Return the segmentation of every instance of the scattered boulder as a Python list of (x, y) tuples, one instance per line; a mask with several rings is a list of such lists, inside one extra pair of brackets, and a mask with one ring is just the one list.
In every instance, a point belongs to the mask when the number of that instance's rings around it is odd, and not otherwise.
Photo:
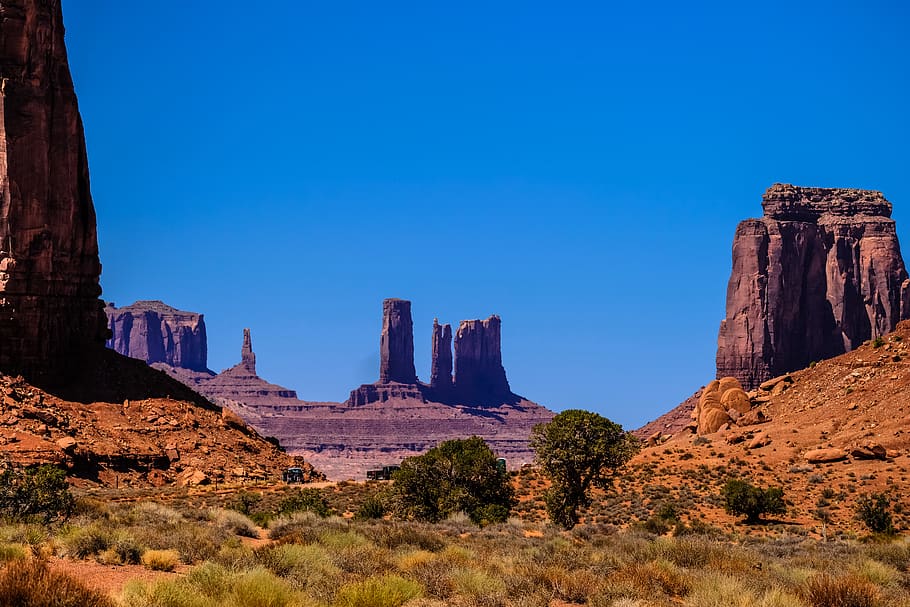
[(757, 409), (753, 409), (739, 417), (737, 421), (737, 425), (742, 426), (750, 426), (769, 422), (772, 419), (766, 415), (763, 411)]
[(210, 482), (208, 475), (201, 471), (193, 468), (188, 468), (177, 477), (177, 482), (178, 486), (195, 486), (207, 484)]
[(846, 459), (848, 456), (847, 452), (842, 449), (834, 448), (822, 448), (809, 451), (804, 454), (804, 458), (810, 463), (828, 463), (841, 461)]
[(748, 443), (747, 448), (751, 450), (760, 448), (764, 447), (768, 445), (772, 442), (770, 438), (765, 432), (761, 432), (753, 437), (751, 441)]
[(77, 441), (72, 437), (67, 436), (57, 440), (55, 443), (60, 449), (66, 452), (70, 452), (74, 450), (77, 445)]
[(873, 443), (867, 443), (869, 444), (854, 447), (850, 450), (850, 454), (854, 459), (867, 460), (883, 460), (887, 459), (887, 450), (879, 444)]

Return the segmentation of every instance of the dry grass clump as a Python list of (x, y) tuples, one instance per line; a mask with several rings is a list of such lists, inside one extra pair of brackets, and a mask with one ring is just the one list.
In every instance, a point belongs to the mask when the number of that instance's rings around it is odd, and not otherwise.
[(874, 585), (868, 581), (853, 575), (849, 575), (837, 577), (827, 574), (818, 574), (807, 580), (803, 592), (803, 596), (812, 607), (875, 607), (879, 605), (879, 597), (878, 592)]
[(396, 575), (388, 575), (380, 577), (372, 577), (359, 582), (348, 584), (340, 589), (334, 603), (335, 607), (400, 607), (410, 600), (419, 597), (422, 592), (421, 586), (415, 582)]
[(174, 570), (179, 562), (180, 556), (178, 552), (174, 550), (146, 550), (141, 557), (141, 563), (147, 568), (151, 570), (168, 572)]
[(53, 571), (44, 563), (38, 560), (16, 560), (6, 565), (0, 572), (0, 605), (7, 607), (114, 607), (112, 601), (105, 596), (89, 589), (69, 575)]
[(244, 537), (255, 538), (259, 538), (259, 531), (256, 525), (251, 519), (237, 511), (229, 510), (214, 510), (209, 514), (216, 525), (229, 533)]

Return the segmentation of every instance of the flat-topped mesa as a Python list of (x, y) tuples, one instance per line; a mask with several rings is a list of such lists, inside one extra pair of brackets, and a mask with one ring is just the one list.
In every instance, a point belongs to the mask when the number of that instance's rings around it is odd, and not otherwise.
[(178, 368), (207, 373), (207, 337), (203, 314), (178, 310), (159, 301), (138, 301), (131, 305), (118, 309), (111, 302), (104, 308), (112, 335), (106, 345), (120, 354), (142, 360), (149, 364), (162, 363)]
[(436, 391), (443, 394), (451, 392), (453, 385), (452, 373), (453, 369), (452, 342), (452, 332), (451, 325), (447, 324), (439, 325), (438, 319), (434, 319), (432, 338), (431, 378), (430, 385)]
[(455, 336), (454, 343), (455, 361), (454, 359), (455, 375), (454, 380), (456, 392), (466, 402), (483, 404), (502, 401), (512, 395), (502, 362), (501, 351), (501, 320), (499, 316), (494, 315), (485, 320), (467, 320), (461, 322)]
[(62, 383), (83, 352), (101, 350), (107, 335), (99, 278), (101, 270), (83, 129), (65, 50), (63, 19), (59, 0), (4, 0), (0, 6), (0, 371), (23, 374), (36, 382)]
[(856, 348), (865, 341), (891, 332), (899, 321), (910, 317), (910, 281), (902, 258), (889, 203), (881, 193), (869, 190), (809, 188), (775, 184), (763, 195), (764, 218), (745, 220), (738, 225), (733, 243), (732, 270), (727, 292), (726, 315), (720, 326), (717, 355), (717, 377), (735, 376), (748, 391), (770, 378), (808, 366), (811, 362), (833, 357)]
[(395, 382), (407, 384), (416, 384), (417, 378), (414, 362), (413, 327), (411, 312), (411, 301), (391, 298), (383, 301), (383, 322), (380, 346), (380, 383), (386, 383)]
[(243, 342), (241, 350), (241, 364), (253, 374), (256, 375), (256, 357), (252, 349), (251, 336), (250, 328), (243, 328)]
[(780, 220), (814, 222), (824, 215), (847, 217), (861, 215), (891, 218), (892, 206), (879, 191), (856, 189), (834, 188), (801, 187), (788, 184), (774, 184), (764, 193), (762, 205), (765, 218)]

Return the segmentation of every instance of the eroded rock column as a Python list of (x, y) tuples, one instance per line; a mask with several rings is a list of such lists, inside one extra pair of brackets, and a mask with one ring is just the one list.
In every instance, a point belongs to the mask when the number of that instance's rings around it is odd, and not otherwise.
[(410, 384), (415, 384), (417, 379), (414, 361), (413, 328), (410, 301), (399, 299), (385, 299), (383, 303), (383, 322), (380, 347), (380, 383), (396, 382)]

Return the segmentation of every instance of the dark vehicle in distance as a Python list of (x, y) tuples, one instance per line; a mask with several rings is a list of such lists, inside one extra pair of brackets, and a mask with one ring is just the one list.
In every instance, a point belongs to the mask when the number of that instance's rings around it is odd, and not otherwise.
[(292, 483), (304, 483), (304, 473), (302, 468), (298, 467), (290, 467), (282, 473), (282, 478), (283, 482), (291, 484)]
[(384, 466), (380, 469), (367, 470), (367, 480), (391, 480), (394, 472), (400, 470), (400, 466), (396, 465), (387, 465), (389, 466)]

